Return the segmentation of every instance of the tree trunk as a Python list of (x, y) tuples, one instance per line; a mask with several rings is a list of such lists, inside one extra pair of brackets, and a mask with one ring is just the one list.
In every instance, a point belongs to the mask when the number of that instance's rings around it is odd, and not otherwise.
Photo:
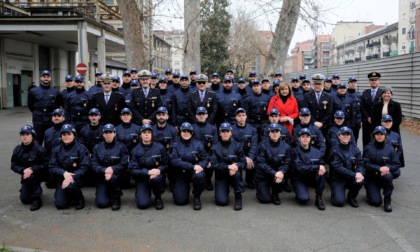
[(201, 29), (200, 16), (200, 0), (184, 0), (184, 28), (185, 32), (184, 49), (184, 61), (183, 70), (184, 74), (188, 74), (192, 69), (196, 70), (199, 74), (201, 71), (200, 48), (200, 33)]
[(145, 46), (143, 34), (143, 26), (144, 16), (142, 12), (138, 7), (136, 0), (118, 0), (118, 5), (120, 10), (123, 27), (124, 35), (125, 46), (127, 65), (128, 69), (135, 67), (141, 69), (148, 69), (145, 54)]
[(294, 34), (299, 15), (301, 4), (301, 0), (284, 0), (281, 8), (279, 20), (278, 20), (273, 38), (267, 57), (267, 63), (263, 75), (265, 76), (273, 74), (277, 71), (280, 71), (285, 61), (287, 56), (287, 52), (291, 41)]

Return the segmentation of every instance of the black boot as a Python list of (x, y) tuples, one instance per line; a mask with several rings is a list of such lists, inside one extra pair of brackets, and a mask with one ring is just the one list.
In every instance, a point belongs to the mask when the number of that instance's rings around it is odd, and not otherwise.
[(85, 202), (84, 197), (82, 194), (77, 200), (76, 198), (76, 203), (75, 203), (76, 205), (75, 206), (76, 210), (80, 210), (84, 208), (85, 206)]
[(391, 196), (384, 196), (384, 208), (385, 212), (392, 212), (391, 200)]
[(193, 206), (194, 210), (201, 210), (201, 201), (199, 196), (194, 196), (193, 202)]
[(316, 197), (315, 204), (319, 210), (325, 210), (325, 206), (322, 198), (322, 195), (316, 195)]
[(154, 203), (155, 205), (156, 210), (161, 210), (165, 207), (164, 206), (163, 202), (160, 196), (156, 196), (155, 199)]
[(358, 208), (358, 204), (357, 200), (353, 197), (351, 197), (347, 196), (347, 203), (351, 206), (355, 208)]
[(41, 208), (42, 206), (42, 200), (39, 198), (33, 200), (31, 205), (30, 207), (30, 211), (35, 211)]
[(278, 193), (273, 193), (272, 196), (272, 200), (273, 204), (278, 205), (282, 204), (281, 203), (281, 200), (279, 198)]
[(255, 184), (253, 180), (251, 179), (247, 179), (249, 180), (246, 180), (248, 188), (253, 189), (255, 189)]
[(114, 198), (112, 204), (111, 209), (112, 207), (112, 211), (116, 211), (120, 209), (121, 205), (121, 202), (120, 197), (116, 197), (118, 198)]
[(213, 186), (211, 179), (206, 179), (206, 190), (208, 191), (212, 191), (214, 189)]
[(235, 196), (235, 201), (234, 210), (237, 211), (242, 210), (242, 194), (240, 193), (236, 193)]

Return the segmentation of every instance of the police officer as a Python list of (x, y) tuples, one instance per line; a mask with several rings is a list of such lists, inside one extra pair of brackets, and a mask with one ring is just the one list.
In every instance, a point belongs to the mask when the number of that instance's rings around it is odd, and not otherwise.
[(280, 94), (279, 93), (279, 89), (281, 82), (279, 80), (275, 79), (273, 82), (272, 89), (273, 96), (276, 95)]
[(276, 72), (274, 75), (274, 79), (279, 81), (281, 83), (283, 80), (283, 76), (281, 72)]
[(344, 112), (345, 116), (345, 125), (351, 128), (355, 127), (356, 121), (356, 105), (355, 101), (351, 96), (347, 94), (347, 88), (345, 83), (341, 81), (338, 85), (337, 91), (336, 93), (332, 95), (334, 103), (334, 107), (333, 108), (334, 112), (338, 110)]
[(175, 127), (169, 124), (169, 112), (165, 107), (161, 107), (157, 109), (156, 120), (156, 124), (152, 125), (154, 140), (154, 141), (158, 142), (164, 146), (168, 151), (169, 149), (171, 144), (175, 141), (177, 141), (178, 135), (178, 133)]
[(340, 82), (340, 78), (338, 74), (334, 74), (331, 76), (332, 80), (332, 84), (331, 86), (332, 90), (337, 91), (338, 85)]
[(193, 186), (192, 195), (193, 193), (193, 206), (194, 210), (201, 210), (201, 202), (200, 197), (205, 188), (205, 179), (206, 179), (204, 170), (207, 166), (209, 161), (208, 155), (200, 141), (193, 138), (194, 131), (193, 127), (190, 123), (186, 122), (180, 126), (180, 135), (179, 140), (173, 143), (170, 150), (170, 167), (173, 171), (174, 179), (174, 183), (173, 200), (176, 205), (184, 205), (188, 203), (190, 191), (190, 182)]
[(300, 124), (295, 126), (293, 130), (293, 141), (295, 145), (295, 146), (300, 144), (300, 133), (303, 128), (304, 128), (308, 129), (311, 135), (311, 138), (310, 145), (318, 149), (321, 153), (323, 155), (325, 154), (326, 148), (325, 139), (321, 131), (317, 127), (310, 123), (311, 119), (311, 113), (308, 108), (302, 108), (299, 114)]
[(169, 68), (165, 70), (165, 76), (164, 76), (168, 82), (168, 86), (172, 86), (173, 84), (173, 76), (172, 69)]
[(261, 141), (268, 141), (269, 139), (268, 132), (269, 134), (269, 129), (270, 125), (274, 123), (279, 124), (279, 127), (281, 132), (280, 139), (290, 145), (292, 144), (292, 138), (290, 133), (288, 129), (284, 126), (280, 124), (280, 112), (276, 109), (271, 109), (269, 115), (269, 119), (267, 123), (263, 126), (260, 137)]
[(254, 162), (256, 158), (257, 151), (258, 145), (258, 133), (255, 127), (247, 123), (247, 114), (246, 110), (242, 108), (238, 108), (235, 113), (236, 123), (232, 127), (233, 139), (237, 142), (241, 144), (241, 147), (246, 157), (246, 180), (247, 184), (250, 189), (255, 189), (254, 177), (255, 173), (255, 166)]
[(133, 80), (139, 80), (139, 75), (138, 77), (139, 70), (136, 68), (132, 68), (130, 71), (132, 79)]
[(183, 122), (192, 122), (189, 113), (188, 107), (189, 105), (188, 103), (189, 97), (192, 92), (188, 78), (186, 75), (182, 75), (181, 78), (181, 88), (174, 93), (172, 97), (172, 117), (173, 124), (175, 127), (179, 127)]
[(75, 77), (76, 88), (75, 92), (68, 98), (66, 108), (70, 117), (69, 120), (71, 124), (76, 127), (76, 131), (79, 133), (81, 128), (85, 125), (89, 123), (88, 113), (90, 108), (89, 109), (90, 103), (90, 98), (87, 92), (84, 87), (85, 83), (83, 76), (80, 75)]
[(379, 206), (382, 204), (381, 188), (383, 189), (384, 201), (384, 210), (387, 212), (392, 212), (391, 199), (394, 187), (392, 181), (400, 176), (400, 167), (399, 156), (395, 151), (391, 145), (386, 142), (386, 129), (382, 126), (376, 126), (373, 132), (373, 141), (365, 147), (364, 151), (365, 171), (366, 174), (365, 179), (365, 185), (367, 197), (370, 205)]
[(101, 72), (97, 72), (95, 75), (95, 85), (89, 88), (88, 93), (90, 98), (92, 98), (94, 94), (98, 92), (102, 92), (103, 90), (102, 83), (103, 85), (103, 80), (101, 80), (101, 76), (104, 74)]
[(189, 74), (190, 83), (190, 87), (193, 91), (196, 90), (196, 83), (197, 71), (195, 70), (191, 70)]
[(197, 90), (193, 91), (189, 97), (188, 104), (188, 113), (190, 117), (189, 120), (191, 122), (196, 123), (195, 113), (198, 107), (205, 106), (208, 113), (207, 123), (213, 124), (217, 113), (217, 103), (216, 94), (212, 91), (206, 88), (208, 80), (207, 76), (203, 74), (199, 74), (196, 80), (197, 86)]
[[(345, 115), (343, 111), (339, 110), (336, 110), (334, 114), (334, 119), (333, 124), (328, 131), (326, 142), (327, 150), (329, 150), (334, 147), (340, 143), (339, 134), (340, 129), (344, 126), (345, 126)], [(351, 134), (350, 143), (356, 145), (357, 147), (357, 143), (354, 137), (353, 132), (351, 132)]]
[(330, 95), (321, 91), (323, 90), (324, 76), (320, 74), (315, 74), (312, 78), (313, 82), (314, 90), (306, 94), (303, 103), (303, 107), (308, 108), (311, 113), (311, 121), (315, 126), (319, 128), (325, 137), (327, 135), (328, 129), (331, 125), (333, 112), (333, 103), (334, 105), (333, 99)]
[(162, 105), (161, 96), (159, 90), (149, 88), (151, 73), (147, 70), (141, 70), (139, 74), (141, 88), (132, 91), (131, 104), (130, 108), (133, 114), (134, 118), (134, 122), (139, 125), (148, 124), (152, 124), (155, 122), (156, 114), (157, 109)]
[(101, 82), (103, 82), (103, 91), (95, 93), (92, 98), (91, 104), (91, 108), (97, 108), (101, 113), (101, 124), (106, 124), (111, 123), (116, 126), (121, 123), (120, 118), (120, 110), (126, 106), (124, 97), (121, 93), (112, 91), (111, 82), (111, 77), (108, 73), (101, 76)]
[(349, 96), (353, 98), (355, 105), (356, 110), (355, 113), (356, 113), (355, 118), (355, 126), (352, 128), (353, 132), (356, 141), (356, 143), (358, 139), (362, 121), (362, 117), (360, 107), (361, 98), (361, 94), (357, 89), (357, 81), (356, 77), (353, 76), (348, 78), (348, 85), (347, 94), (349, 94)]
[(28, 94), (28, 108), (32, 113), (32, 117), (33, 127), (36, 133), (36, 137), (39, 144), (42, 144), (44, 140), (44, 134), (46, 130), (52, 126), (51, 118), (53, 110), (60, 107), (60, 104), (62, 104), (62, 97), (59, 91), (51, 85), (51, 72), (47, 70), (43, 70), (40, 75), (40, 81), (41, 81), (39, 86), (30, 90)]
[(315, 204), (319, 210), (325, 210), (325, 206), (322, 197), (323, 191), (325, 187), (325, 177), (326, 171), (323, 159), (323, 154), (316, 148), (311, 146), (311, 131), (307, 128), (302, 128), (299, 132), (299, 142), (297, 147), (292, 150), (292, 165), (291, 180), (294, 191), (295, 192), (297, 201), (302, 204), (305, 204), (311, 199), (308, 190), (308, 184), (315, 184), (316, 199)]
[(102, 141), (102, 129), (103, 125), (98, 122), (101, 120), (101, 113), (97, 108), (93, 108), (89, 110), (89, 112), (88, 116), (90, 123), (84, 125), (80, 131), (79, 138), (79, 142), (86, 146), (89, 151), (91, 154), (94, 146)]
[[(132, 92), (135, 88), (136, 89), (140, 88), (140, 84), (138, 80), (136, 79), (137, 80), (132, 80), (130, 83), (130, 87)], [(129, 98), (130, 106), (131, 104), (131, 98), (130, 96)], [(131, 96), (131, 94), (129, 95)]]
[(291, 158), (290, 145), (280, 140), (281, 132), (279, 125), (280, 124), (274, 123), (269, 126), (268, 140), (261, 142), (258, 147), (255, 178), (257, 199), (262, 203), (272, 203), (279, 206), (281, 202), (278, 195), (282, 190), (285, 180), (285, 176), (289, 169)]
[(246, 86), (246, 82), (244, 78), (239, 78), (237, 82), (237, 86), (236, 84), (233, 88), (235, 92), (240, 94), (243, 100), (244, 99), (249, 95), (247, 94), (252, 93), (252, 88), (247, 85)]
[(261, 80), (261, 90), (263, 94), (265, 94), (271, 98), (274, 94), (272, 90), (270, 88), (270, 82), (268, 78), (266, 77)]
[(215, 72), (211, 76), (211, 81), (210, 90), (211, 90), (216, 93), (222, 91), (223, 89), (223, 88), (220, 83), (221, 82), (219, 74)]
[(120, 76), (112, 75), (111, 78), (111, 87), (113, 92), (119, 92), (120, 85), (120, 81), (121, 81), (119, 77)]
[[(311, 91), (311, 86), (310, 81), (309, 79), (306, 79), (302, 80), (301, 88), (302, 92), (301, 95), (296, 97), (297, 101), (298, 101), (298, 105), (299, 109), (305, 107), (304, 101), (305, 103), (305, 94), (310, 93)], [(297, 119), (297, 123), (295, 120), (295, 125), (299, 123)]]
[(246, 158), (244, 153), (240, 144), (235, 141), (232, 136), (232, 126), (228, 123), (222, 123), (219, 130), (220, 141), (212, 147), (212, 154), (210, 159), (211, 165), (215, 172), (215, 199), (216, 205), (226, 206), (229, 202), (229, 186), (232, 185), (234, 189), (235, 199), (234, 210), (238, 211), (242, 209), (242, 194), (244, 191), (241, 172), (246, 166)]
[(249, 74), (248, 79), (248, 88), (251, 92), (252, 89), (252, 86), (254, 81), (257, 80), (257, 73), (255, 71), (251, 71)]
[(76, 87), (75, 86), (74, 78), (72, 75), (68, 75), (66, 76), (65, 77), (65, 83), (66, 89), (65, 89), (61, 91), (62, 101), (61, 107), (63, 108), (65, 113), (65, 117), (68, 119), (70, 118), (67, 112), (66, 108), (68, 96), (74, 91)]
[(105, 208), (111, 205), (113, 211), (119, 210), (121, 205), (121, 201), (120, 199), (123, 194), (122, 191), (119, 178), (120, 174), (124, 172), (127, 168), (128, 162), (128, 151), (124, 144), (116, 140), (116, 130), (113, 124), (106, 124), (103, 128), (103, 135), (104, 141), (95, 146), (91, 158), (91, 165), (96, 175), (96, 186), (95, 203), (100, 208)]
[(169, 86), (169, 82), (168, 84), (168, 88), (167, 86), (168, 92), (169, 90), (172, 94), (173, 93), (179, 89), (180, 87), (180, 73), (178, 72), (174, 72), (172, 75), (172, 85)]
[(166, 108), (168, 110), (169, 114), (169, 116), (171, 119), (170, 123), (172, 123), (172, 99), (173, 93), (169, 90), (167, 82), (167, 80), (165, 77), (161, 77), (159, 80), (158, 85), (161, 96), (162, 101), (162, 105), (161, 106)]
[(335, 95), (337, 91), (337, 90), (332, 88), (331, 85), (332, 87), (332, 78), (328, 77), (325, 77), (324, 83), (324, 87), (323, 92), (328, 93), (331, 95)]
[(165, 171), (167, 170), (169, 161), (166, 149), (160, 144), (153, 141), (153, 133), (151, 125), (147, 124), (144, 124), (141, 129), (141, 141), (132, 151), (129, 162), (128, 169), (134, 180), (136, 189), (135, 194), (135, 200), (138, 208), (145, 209), (152, 205), (151, 190), (155, 196), (154, 203), (156, 210), (162, 210), (164, 206), (161, 196), (165, 190)]
[(393, 120), (392, 116), (388, 114), (387, 115), (383, 115), (381, 120), (381, 124), (386, 130), (386, 141), (391, 144), (394, 149), (399, 156), (400, 165), (400, 169), (401, 168), (405, 167), (405, 163), (404, 156), (403, 147), (401, 137), (398, 133), (392, 130)]
[(260, 134), (262, 126), (267, 122), (268, 118), (267, 111), (269, 102), (271, 97), (263, 93), (262, 94), (261, 86), (259, 80), (254, 80), (252, 84), (252, 93), (247, 96), (244, 100), (244, 107), (248, 114), (249, 115), (248, 120), (251, 125), (256, 129), (258, 134)]
[(122, 83), (118, 91), (123, 94), (127, 106), (129, 106), (129, 105), (131, 98), (131, 79), (132, 81), (131, 75), (129, 71), (124, 71), (122, 75)]
[(129, 152), (130, 154), (132, 150), (137, 144), (138, 144), (141, 127), (138, 125), (132, 122), (132, 113), (130, 109), (128, 108), (123, 108), (121, 111), (121, 119), (122, 123), (116, 127), (116, 138), (119, 142), (123, 143)]
[(49, 157), (53, 148), (61, 144), (61, 129), (65, 121), (64, 112), (62, 109), (55, 109), (52, 114), (52, 119), (53, 126), (48, 129), (45, 131), (44, 148), (45, 148), (47, 152), (47, 156)]
[(371, 134), (374, 126), (372, 124), (371, 118), (374, 104), (378, 102), (380, 98), (382, 93), (382, 89), (378, 87), (379, 85), (381, 74), (377, 72), (372, 72), (368, 74), (368, 77), (371, 88), (363, 91), (360, 102), (360, 109), (362, 117), (363, 137), (363, 147), (370, 143), (371, 138)]
[[(296, 99), (298, 103), (298, 105), (302, 102), (304, 98), (303, 93), (303, 91), (300, 85), (299, 80), (297, 77), (292, 77), (291, 80), (291, 86), (293, 94)], [(300, 110), (300, 107), (299, 108)]]
[[(155, 72), (153, 72), (151, 76), (150, 87), (151, 89), (155, 89), (157, 88), (158, 80), (158, 74)], [(171, 76), (172, 78), (172, 75)]]
[(23, 204), (31, 204), (30, 209), (31, 211), (35, 211), (41, 208), (42, 204), (41, 196), (43, 191), (41, 186), (41, 182), (47, 173), (47, 158), (46, 151), (35, 139), (36, 134), (34, 128), (29, 125), (24, 125), (19, 132), (20, 136), (21, 144), (14, 148), (11, 160), (11, 169), (16, 173), (21, 174), (21, 186), (19, 198)]
[(338, 133), (339, 143), (334, 147), (332, 149), (329, 155), (330, 163), (330, 173), (331, 201), (332, 205), (339, 207), (341, 207), (346, 203), (345, 191), (346, 187), (350, 188), (347, 194), (347, 203), (356, 208), (359, 206), (356, 198), (360, 190), (363, 186), (364, 176), (364, 161), (361, 152), (356, 145), (351, 143), (352, 130), (349, 127), (345, 126), (340, 128)]
[(71, 200), (75, 200), (76, 204), (75, 206), (77, 210), (83, 209), (85, 205), (84, 197), (81, 189), (83, 186), (84, 177), (89, 168), (89, 153), (86, 147), (82, 144), (76, 141), (76, 129), (70, 124), (64, 124), (61, 130), (61, 134), (62, 144), (53, 149), (49, 164), (49, 168), (54, 175), (57, 185), (54, 196), (55, 200), (55, 205), (57, 209), (65, 209), (69, 207)]
[[(193, 138), (199, 140), (203, 144), (204, 148), (207, 152), (209, 158), (211, 154), (211, 149), (218, 141), (217, 130), (214, 125), (207, 122), (208, 115), (207, 111), (205, 107), (198, 107), (196, 111), (196, 124), (193, 125), (194, 131)], [(206, 190), (211, 191), (213, 190), (213, 185), (211, 180), (213, 173), (213, 168), (212, 170), (210, 161), (206, 168), (205, 166), (206, 184)]]
[(235, 113), (238, 108), (243, 106), (243, 102), (242, 98), (239, 94), (232, 91), (233, 84), (233, 80), (229, 77), (225, 77), (223, 84), (223, 92), (216, 93), (218, 112), (218, 116), (215, 123), (219, 125), (224, 122), (227, 122), (231, 124), (235, 123)]

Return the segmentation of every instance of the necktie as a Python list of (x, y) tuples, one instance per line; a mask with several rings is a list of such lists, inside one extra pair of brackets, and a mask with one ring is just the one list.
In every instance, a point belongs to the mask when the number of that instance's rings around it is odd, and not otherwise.
[(320, 98), (320, 94), (318, 93), (316, 93), (317, 101), (318, 105), (319, 104)]
[(200, 99), (202, 103), (204, 99), (204, 92), (200, 92)]
[(372, 94), (372, 101), (374, 101), (376, 93), (376, 89), (372, 89), (371, 96)]
[(146, 98), (148, 94), (148, 90), (144, 90), (144, 94)]
[(107, 104), (109, 100), (109, 96), (111, 96), (109, 94), (105, 94), (105, 100), (106, 104)]

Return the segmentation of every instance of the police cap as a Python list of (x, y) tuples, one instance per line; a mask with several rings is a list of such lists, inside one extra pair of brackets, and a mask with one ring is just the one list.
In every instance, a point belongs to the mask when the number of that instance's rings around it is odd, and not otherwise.
[(345, 115), (343, 111), (339, 110), (337, 110), (334, 114), (334, 118), (339, 118), (344, 119), (345, 117)]
[(89, 110), (89, 115), (101, 115), (100, 111), (96, 108), (93, 108)]
[(142, 79), (147, 79), (151, 78), (152, 75), (150, 71), (143, 69), (145, 70), (141, 70), (138, 75), (139, 78)]
[(377, 126), (373, 131), (373, 135), (378, 134), (376, 133), (380, 133), (385, 135), (386, 133), (386, 129), (382, 126)]
[(194, 131), (193, 127), (189, 122), (185, 122), (181, 124), (180, 129), (182, 131), (187, 130), (191, 132), (192, 134)]
[(128, 114), (132, 115), (132, 113), (130, 109), (128, 108), (124, 108), (122, 109), (120, 114), (122, 115), (123, 114)]
[(369, 80), (376, 80), (381, 78), (381, 74), (377, 72), (372, 72), (367, 75), (367, 76)]
[(106, 124), (105, 126), (104, 124), (102, 131), (103, 133), (108, 132), (116, 132), (116, 129), (114, 125), (112, 124)]
[(391, 115), (387, 114), (385, 115), (383, 115), (381, 119), (382, 122), (391, 121), (393, 121), (393, 119)]
[(161, 107), (158, 108), (157, 113), (157, 114), (161, 113), (168, 114), (168, 111), (166, 107), (161, 106)]
[(230, 124), (225, 122), (226, 123), (222, 123), (219, 128), (219, 131), (225, 131), (223, 130), (227, 131), (225, 130), (230, 131), (232, 131), (232, 128)]
[(276, 109), (271, 109), (270, 112), (269, 116), (270, 114), (270, 116), (275, 115), (276, 115), (280, 116), (280, 112)]
[(71, 75), (66, 75), (65, 78), (66, 83), (67, 82), (75, 80), (73, 79), (75, 78)]
[(22, 126), (19, 133), (21, 134), (24, 133), (33, 134), (31, 135), (36, 136), (36, 133), (34, 129), (31, 125), (25, 125), (23, 126)]
[(64, 124), (61, 129), (60, 134), (67, 133), (74, 133), (72, 134), (76, 135), (76, 130), (73, 125), (69, 124)]
[(100, 81), (103, 81), (105, 83), (110, 83), (111, 81), (111, 77), (112, 77), (111, 75), (107, 73), (108, 74), (102, 74), (100, 78)]
[(304, 134), (311, 136), (311, 133), (309, 129), (307, 128), (302, 128), (299, 132), (299, 136), (300, 136)]
[(153, 134), (152, 126), (149, 124), (144, 124), (143, 126), (142, 124), (141, 131), (141, 132), (145, 132), (143, 131), (150, 130)]
[(54, 109), (53, 113), (52, 111), (52, 115), (59, 115), (64, 116), (64, 111), (62, 109), (58, 108), (56, 109)]
[(235, 111), (235, 115), (239, 114), (240, 113), (245, 113), (246, 115), (246, 110), (243, 108), (239, 108)]
[(302, 108), (300, 111), (299, 115), (304, 116), (306, 116), (311, 115), (310, 110), (307, 108)]
[(140, 84), (138, 80), (137, 79), (133, 79), (132, 81), (131, 79), (130, 86), (140, 86)]
[(338, 133), (339, 134), (347, 134), (345, 133), (351, 134), (352, 132), (352, 131), (349, 127), (345, 126), (344, 126), (342, 127), (341, 127)]
[(48, 70), (43, 70), (40, 75), (41, 76), (46, 76), (44, 75), (48, 76), (52, 76), (50, 71)]
[(207, 114), (208, 113), (206, 108), (202, 106), (201, 106), (197, 108), (196, 113), (197, 114)]

